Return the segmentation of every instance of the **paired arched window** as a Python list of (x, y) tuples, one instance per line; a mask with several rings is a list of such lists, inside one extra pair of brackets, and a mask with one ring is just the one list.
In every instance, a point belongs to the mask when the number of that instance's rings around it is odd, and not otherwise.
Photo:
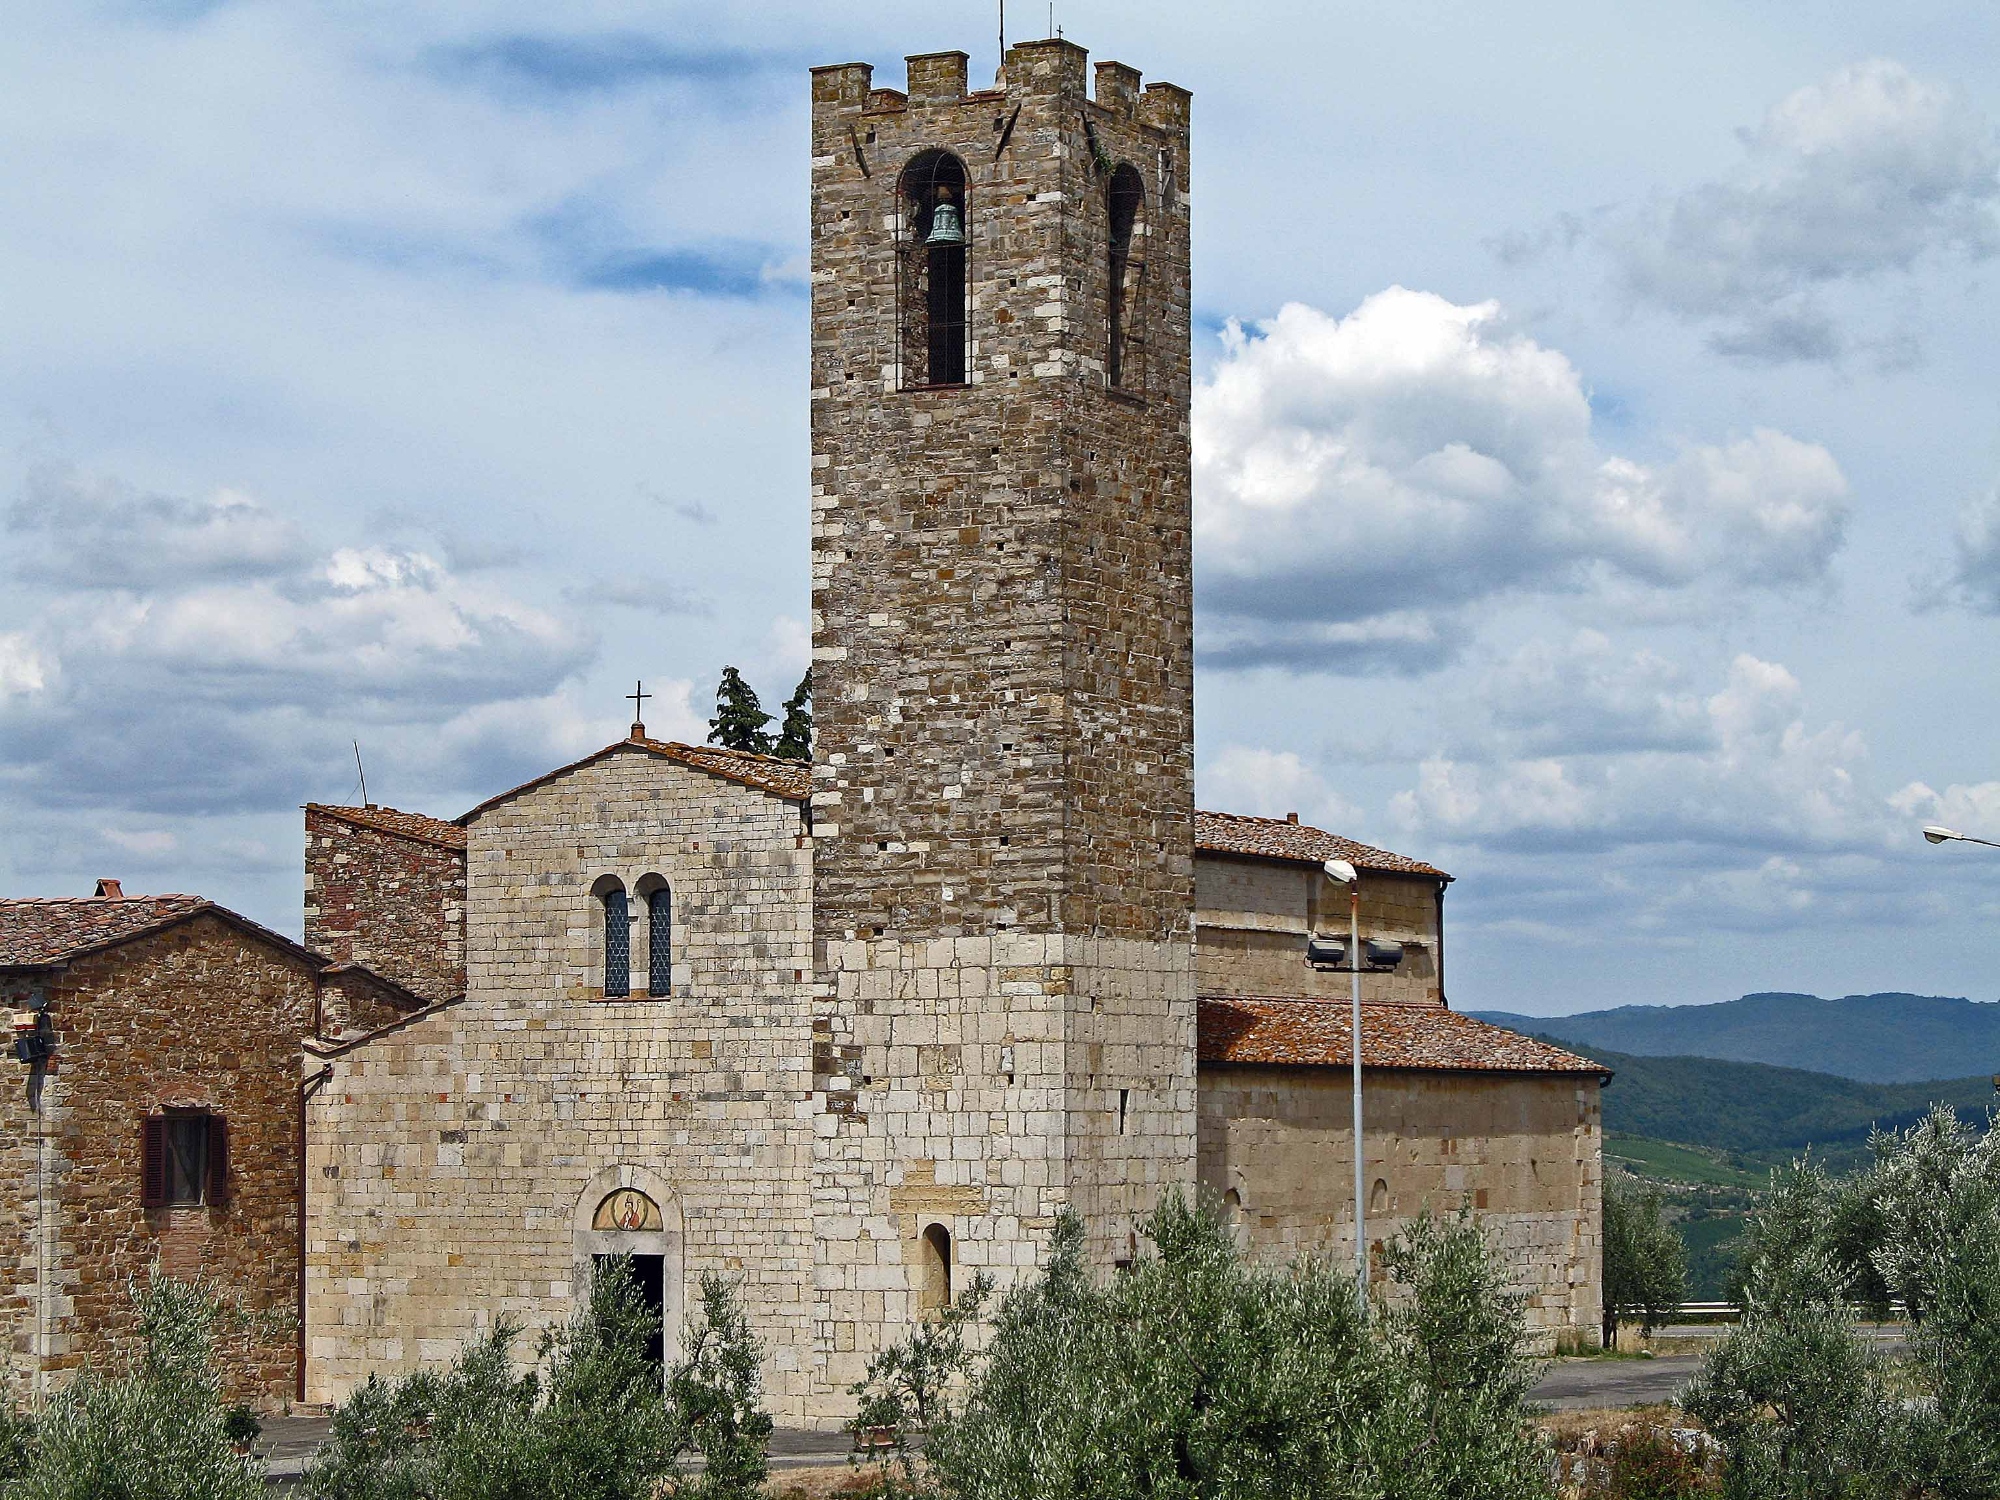
[(1108, 385), (1136, 390), (1144, 385), (1143, 293), (1145, 278), (1144, 239), (1144, 187), (1139, 172), (1127, 162), (1114, 169), (1107, 187), (1108, 243), (1108, 314), (1106, 368)]
[(646, 891), (648, 938), (648, 996), (663, 997), (671, 994), (672, 942), (673, 925), (671, 888), (663, 882)]
[(608, 876), (599, 886), (598, 894), (603, 914), (602, 934), (603, 992), (608, 997), (625, 996), (630, 993), (631, 938), (629, 901), (624, 886)]
[(933, 1223), (923, 1230), (921, 1248), (921, 1280), (919, 1290), (920, 1309), (927, 1313), (935, 1313), (949, 1307), (952, 1302), (952, 1246), (950, 1233), (943, 1224)]
[(932, 149), (919, 154), (907, 165), (898, 183), (900, 219), (904, 236), (899, 255), (899, 344), (904, 387), (961, 385), (967, 381), (968, 248), (970, 225), (966, 170), (959, 158), (947, 151)]

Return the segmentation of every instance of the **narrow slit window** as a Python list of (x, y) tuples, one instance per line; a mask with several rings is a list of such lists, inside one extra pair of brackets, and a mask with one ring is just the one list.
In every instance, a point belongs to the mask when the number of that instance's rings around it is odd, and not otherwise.
[(919, 1296), (922, 1310), (927, 1313), (936, 1313), (950, 1307), (953, 1298), (952, 1285), (952, 1241), (948, 1229), (941, 1224), (933, 1223), (922, 1232), (922, 1279)]
[(603, 917), (603, 948), (604, 994), (608, 997), (629, 995), (631, 947), (629, 904), (627, 894), (622, 886), (615, 885), (602, 893)]
[(1145, 278), (1144, 188), (1138, 172), (1128, 163), (1114, 169), (1107, 189), (1108, 257), (1106, 378), (1110, 387), (1137, 390), (1144, 385), (1143, 293)]
[(654, 997), (670, 996), (672, 990), (671, 974), (672, 958), (672, 895), (670, 887), (662, 884), (647, 895), (648, 929), (648, 995)]
[(899, 248), (900, 357), (905, 388), (961, 385), (967, 381), (969, 209), (966, 172), (960, 159), (947, 151), (931, 150), (914, 157), (900, 177), (899, 188), (903, 241)]

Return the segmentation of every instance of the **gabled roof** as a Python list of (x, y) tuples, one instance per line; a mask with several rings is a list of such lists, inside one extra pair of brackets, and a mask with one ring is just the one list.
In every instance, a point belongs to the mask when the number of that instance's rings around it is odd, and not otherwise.
[(1447, 873), (1425, 862), (1374, 847), (1290, 820), (1198, 811), (1195, 815), (1196, 850), (1313, 863), (1336, 859), (1347, 861), (1358, 869), (1424, 875), (1450, 881)]
[(329, 962), (287, 938), (205, 898), (177, 893), (158, 896), (0, 899), (0, 968), (46, 968), (65, 964), (83, 956), (133, 940), (209, 913), (250, 936), (281, 948), (319, 970)]
[(809, 763), (725, 749), (710, 745), (699, 746), (628, 737), (578, 760), (545, 773), (482, 802), (455, 820), (461, 827), (496, 806), (572, 772), (623, 751), (636, 750), (697, 769), (790, 801), (806, 801), (811, 793), (811, 769)]
[(416, 841), (456, 850), (466, 849), (466, 831), (456, 823), (382, 806), (351, 807), (308, 803), (305, 810), (361, 827)]
[[(1439, 1005), (1363, 1003), (1362, 1058), (1364, 1068), (1407, 1070), (1612, 1076), (1603, 1065), (1532, 1038), (1473, 1019)], [(1255, 1064), (1308, 1067), (1351, 1067), (1350, 1008), (1346, 1003), (1284, 998), (1203, 997), (1198, 1005), (1198, 1058), (1202, 1064)]]

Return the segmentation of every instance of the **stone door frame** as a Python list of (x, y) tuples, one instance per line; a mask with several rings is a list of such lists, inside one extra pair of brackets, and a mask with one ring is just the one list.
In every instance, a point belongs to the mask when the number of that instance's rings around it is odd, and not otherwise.
[[(588, 1296), (596, 1255), (656, 1255), (662, 1258), (663, 1339), (666, 1367), (670, 1370), (680, 1357), (682, 1328), (685, 1317), (683, 1216), (679, 1198), (664, 1176), (647, 1168), (621, 1164), (601, 1171), (591, 1178), (578, 1196), (573, 1214), (574, 1231), (573, 1302), (580, 1307)], [(598, 1206), (609, 1195), (626, 1187), (645, 1193), (659, 1207), (662, 1227), (659, 1231), (599, 1231), (590, 1227)]]

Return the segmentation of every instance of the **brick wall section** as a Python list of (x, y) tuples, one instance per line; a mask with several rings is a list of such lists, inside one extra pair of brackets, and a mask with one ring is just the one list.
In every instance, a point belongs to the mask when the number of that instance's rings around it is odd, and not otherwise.
[[(503, 1314), (536, 1328), (568, 1318), (579, 1290), (576, 1232), (601, 1197), (608, 1174), (626, 1174), (657, 1198), (675, 1230), (682, 1274), (669, 1280), (674, 1295), (708, 1269), (742, 1277), (742, 1302), (768, 1352), (765, 1379), (772, 1411), (787, 1423), (808, 1419), (812, 1252), (807, 1184), (812, 1124), (810, 857), (800, 805), (635, 749), (595, 759), (480, 812), (468, 829), (468, 998), (325, 1057), (332, 1076), (310, 1105), (309, 1390), (314, 1400), (337, 1400), (373, 1372), (391, 1374), (440, 1363)], [(647, 874), (666, 878), (674, 893), (673, 995), (648, 1000), (645, 903), (633, 901), (633, 986), (639, 998), (602, 998), (601, 906), (590, 890), (606, 874), (635, 889)]]
[[(1597, 1078), (1368, 1071), (1364, 1075), (1368, 1240), (1382, 1243), (1424, 1208), (1442, 1214), (1470, 1205), (1508, 1268), (1511, 1285), (1526, 1297), (1529, 1325), (1545, 1348), (1566, 1329), (1595, 1344), (1600, 1333), (1601, 1123)], [(1351, 1094), (1345, 1070), (1204, 1065), (1200, 1091), (1200, 1179), (1220, 1195), (1256, 1255), (1275, 1264), (1314, 1250), (1351, 1266), (1353, 1253)]]
[[(1351, 991), (1349, 974), (1314, 970), (1305, 960), (1305, 938), (1312, 932), (1345, 937), (1349, 930), (1348, 895), (1315, 865), (1202, 853), (1196, 859), (1197, 919), (1196, 968), (1200, 994), (1346, 999)], [(1362, 975), (1363, 1000), (1436, 1004), (1443, 1000), (1438, 971), (1440, 945), (1437, 877), (1362, 870), (1360, 926), (1362, 938), (1405, 943), (1405, 958), (1393, 971)]]
[(465, 992), (465, 851), (440, 840), (365, 824), (339, 810), (308, 803), (305, 809), (306, 835), (304, 945), (339, 962), (361, 963), (432, 1002)]
[[(1084, 50), (1052, 40), (1008, 49), (1003, 89), (968, 92), (963, 53), (910, 57), (907, 95), (877, 88), (863, 64), (813, 73), (813, 609), (816, 709), (814, 917), (822, 1011), (814, 1192), (820, 1262), (815, 1354), (824, 1387), (837, 1392), (914, 1315), (916, 1237), (929, 1222), (949, 1230), (957, 1260), (1008, 1276), (1039, 1261), (1054, 1214), (1066, 1204), (1083, 1213), (1099, 1264), (1126, 1253), (1134, 1219), (1194, 1170), (1192, 749), (1187, 94), (1111, 66), (1092, 100)], [(970, 326), (964, 387), (907, 390), (900, 361), (898, 261), (912, 236), (898, 185), (906, 164), (927, 148), (948, 148), (965, 164)], [(1144, 181), (1143, 378), (1108, 389), (1109, 167), (1122, 162)]]
[[(261, 1318), (222, 1341), (221, 1364), (228, 1393), (270, 1411), (293, 1398), (296, 1375), (299, 1040), (311, 1023), (315, 986), (311, 964), (302, 956), (256, 939), (211, 914), (75, 961), (50, 987), (58, 1069), (45, 1080), (39, 1116), (26, 1108), (27, 1068), (6, 1079), (4, 1185), (12, 1235), (0, 1302), (9, 1320), (10, 1375), (17, 1395), (26, 1395), (35, 1359), (38, 1261), (48, 1269), (38, 1297), (47, 1320), (42, 1357), (55, 1385), (88, 1361), (121, 1361), (133, 1348), (135, 1329), (126, 1285), (158, 1263), (171, 1274), (209, 1276), (245, 1311)], [(222, 1206), (149, 1210), (141, 1206), (141, 1118), (167, 1107), (202, 1107), (229, 1120), (230, 1201)], [(35, 1245), (37, 1151), (49, 1170), (41, 1255)]]

